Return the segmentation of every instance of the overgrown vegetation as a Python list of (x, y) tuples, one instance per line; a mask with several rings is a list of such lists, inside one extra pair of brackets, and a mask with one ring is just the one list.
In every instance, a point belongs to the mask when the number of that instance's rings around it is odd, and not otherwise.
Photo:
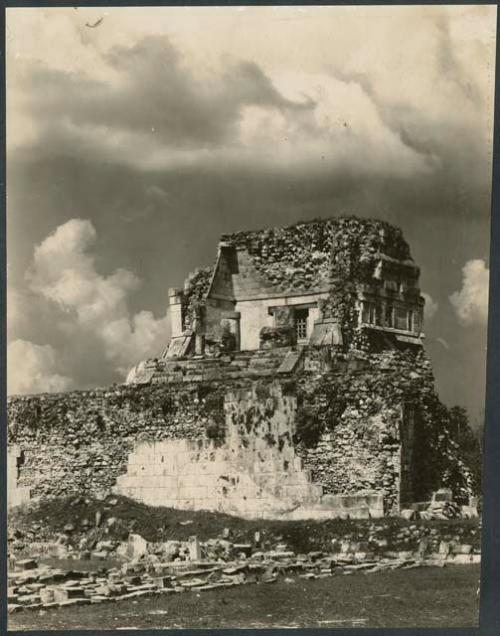
[[(405, 418), (395, 430), (391, 422), (387, 423), (384, 443), (401, 440), (412, 446), (413, 473), (420, 475), (414, 484), (414, 498), (418, 501), (428, 500), (432, 492), (439, 487), (451, 487), (457, 502), (466, 503), (471, 495), (480, 493), (481, 479), (481, 452), (479, 442), (470, 429), (465, 411), (457, 407), (449, 409), (441, 402), (435, 390), (431, 366), (423, 351), (389, 351), (381, 354), (370, 354), (366, 359), (366, 368), (359, 370), (347, 363), (338, 365), (338, 369), (318, 377), (303, 377), (298, 380), (296, 389), (298, 402), (295, 442), (307, 448), (315, 448), (325, 433), (334, 433), (339, 425), (345, 425), (348, 418), (352, 428), (358, 423), (360, 435), (370, 424), (370, 418), (394, 408), (401, 408)], [(409, 426), (413, 426), (409, 439), (405, 437)]]
[[(13, 509), (9, 514), (8, 522), (10, 530), (33, 531), (37, 541), (55, 539), (58, 533), (67, 533), (70, 543), (77, 545), (81, 537), (93, 532), (95, 540), (108, 538), (122, 540), (126, 538), (129, 532), (138, 533), (148, 541), (185, 540), (195, 534), (201, 540), (218, 537), (225, 531), (234, 543), (253, 543), (255, 531), (259, 531), (264, 545), (271, 546), (278, 542), (284, 542), (293, 550), (299, 553), (315, 550), (331, 551), (333, 539), (347, 537), (355, 541), (368, 541), (370, 536), (386, 540), (393, 549), (411, 550), (416, 548), (421, 535), (468, 543), (479, 549), (480, 545), (480, 527), (478, 519), (458, 519), (410, 522), (400, 518), (386, 518), (374, 520), (349, 520), (335, 519), (316, 521), (249, 520), (225, 514), (205, 511), (189, 511), (149, 506), (122, 496), (109, 496), (103, 502), (83, 495), (64, 498), (48, 500)], [(114, 524), (107, 523), (110, 518), (114, 519)], [(68, 524), (73, 528), (67, 532)]]

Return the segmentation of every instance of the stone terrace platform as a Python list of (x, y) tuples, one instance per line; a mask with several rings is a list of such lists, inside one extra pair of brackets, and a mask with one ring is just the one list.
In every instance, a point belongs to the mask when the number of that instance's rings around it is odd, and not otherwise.
[(217, 381), (229, 379), (250, 378), (256, 379), (262, 377), (288, 374), (294, 372), (303, 362), (303, 353), (301, 349), (295, 350), (290, 347), (282, 347), (275, 349), (242, 352), (236, 352), (218, 357), (195, 357), (172, 359), (156, 359), (140, 363), (128, 377), (127, 384), (142, 385), (140, 384), (183, 383)]

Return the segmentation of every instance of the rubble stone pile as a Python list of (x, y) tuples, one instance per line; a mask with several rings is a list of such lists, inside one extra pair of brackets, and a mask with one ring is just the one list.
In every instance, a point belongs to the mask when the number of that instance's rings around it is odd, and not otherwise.
[(213, 271), (213, 268), (200, 268), (191, 274), (185, 282), (183, 291), (182, 304), (183, 324), (185, 328), (192, 328), (197, 311), (208, 289)]
[[(379, 539), (373, 527), (371, 540), (364, 542), (333, 538), (328, 551), (316, 550), (298, 554), (285, 543), (277, 543), (270, 550), (260, 546), (258, 532), (251, 543), (238, 544), (220, 537), (202, 542), (195, 535), (187, 541), (169, 541), (161, 543), (148, 543), (139, 535), (131, 534), (127, 542), (119, 544), (117, 552), (122, 558), (121, 563), (100, 567), (96, 571), (66, 570), (45, 565), (32, 558), (12, 559), (9, 572), (8, 603), (9, 613), (30, 609), (45, 609), (126, 600), (143, 596), (205, 591), (249, 584), (270, 584), (282, 577), (291, 583), (296, 579), (314, 579), (358, 572), (366, 573), (402, 568), (478, 563), (481, 555), (472, 545), (441, 541), (437, 529), (419, 539), (417, 549), (391, 550), (386, 539)], [(409, 527), (406, 533), (410, 537), (415, 528)], [(108, 559), (109, 555), (102, 549), (103, 556), (97, 558)]]

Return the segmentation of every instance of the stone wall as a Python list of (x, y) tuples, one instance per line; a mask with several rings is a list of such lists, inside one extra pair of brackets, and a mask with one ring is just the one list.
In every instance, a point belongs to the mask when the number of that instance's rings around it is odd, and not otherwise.
[(312, 480), (311, 472), (303, 468), (303, 461), (295, 454), (294, 441), (296, 401), (295, 396), (283, 394), (281, 385), (257, 383), (250, 389), (231, 390), (225, 397), (225, 438), (223, 442), (202, 440), (192, 441), (181, 440), (138, 444), (129, 458), (127, 474), (118, 477), (116, 492), (149, 504), (185, 509), (205, 509), (235, 514), (245, 517), (276, 517), (289, 518), (337, 516), (348, 510), (351, 514), (380, 516), (383, 512), (382, 499), (374, 493), (369, 496), (347, 497), (323, 497), (323, 487)]
[(245, 387), (193, 385), (173, 390), (163, 385), (152, 387), (119, 387), (112, 391), (75, 392), (64, 394), (9, 399), (9, 437), (15, 457), (23, 453), (23, 461), (10, 476), (12, 490), (22, 488), (36, 498), (62, 496), (71, 493), (101, 494), (112, 489), (151, 504), (215, 510), (247, 516), (300, 518), (345, 515), (380, 516), (383, 512), (382, 497), (372, 492), (333, 497), (331, 487), (325, 498), (321, 485), (295, 451), (296, 397), (284, 391), (279, 381), (261, 381)]
[(310, 372), (297, 373), (295, 389), (299, 403), (296, 439), (297, 451), (311, 469), (315, 480), (322, 483), (326, 492), (355, 493), (366, 489), (382, 492), (387, 511), (394, 513), (411, 502), (428, 501), (433, 491), (441, 487), (450, 488), (456, 500), (465, 504), (474, 492), (472, 477), (449, 430), (449, 411), (440, 401), (435, 391), (431, 364), (422, 349), (351, 356), (339, 354), (328, 357), (305, 354), (304, 365)]
[(8, 398), (8, 432), (9, 446), (15, 446), (23, 452), (23, 462), (19, 468), (18, 486), (31, 488), (32, 497), (47, 496), (60, 496), (75, 492), (99, 493), (110, 489), (115, 483), (118, 475), (125, 472), (128, 456), (137, 442), (170, 439), (193, 439), (213, 435), (223, 418), (223, 398), (220, 390), (215, 389), (208, 394), (202, 386), (190, 385), (183, 388), (121, 386), (111, 390), (77, 391), (67, 393)]
[(7, 459), (7, 496), (8, 506), (17, 506), (29, 502), (31, 498), (31, 491), (29, 487), (19, 485), (20, 468), (24, 460), (24, 453), (20, 450), (18, 446), (14, 445), (8, 448)]
[[(75, 492), (105, 493), (115, 486), (118, 476), (127, 474), (130, 454), (142, 444), (178, 440), (197, 442), (202, 456), (193, 464), (203, 472), (213, 449), (217, 448), (218, 474), (240, 475), (255, 500), (262, 485), (278, 511), (277, 499), (284, 500), (289, 511), (296, 505), (304, 507), (304, 501), (279, 486), (304, 485), (304, 498), (330, 513), (340, 504), (336, 496), (370, 497), (375, 493), (383, 499), (386, 513), (397, 513), (401, 504), (429, 500), (432, 491), (440, 487), (451, 488), (456, 499), (465, 504), (473, 490), (469, 474), (447, 429), (447, 411), (435, 394), (430, 366), (423, 353), (399, 352), (347, 355), (319, 347), (296, 352), (288, 348), (202, 360), (173, 361), (149, 378), (149, 384), (122, 386), (107, 390), (8, 398), (9, 444), (16, 447), (24, 460), (17, 465), (18, 475), (15, 487), (30, 489), (32, 497), (53, 497)], [(251, 508), (263, 514), (270, 506), (253, 503)], [(314, 497), (315, 484), (323, 489), (321, 501)], [(261, 454), (266, 470), (255, 469)], [(207, 505), (221, 510), (220, 500)], [(213, 487), (208, 500), (218, 500)], [(266, 396), (267, 389), (277, 387), (274, 394)], [(243, 485), (237, 497), (244, 501)], [(184, 451), (195, 452), (188, 443)], [(311, 471), (307, 479), (301, 471)]]

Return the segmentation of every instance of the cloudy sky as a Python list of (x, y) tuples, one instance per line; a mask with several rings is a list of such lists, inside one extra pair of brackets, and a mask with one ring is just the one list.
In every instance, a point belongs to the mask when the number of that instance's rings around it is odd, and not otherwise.
[(189, 271), (212, 263), (219, 233), (344, 214), (381, 217), (401, 226), (422, 271), (421, 286), (427, 299), (426, 340), (442, 398), (449, 404), (464, 404), (476, 418), (484, 401), (496, 8), (491, 6), (458, 7), (208, 8), (7, 9), (8, 279), (8, 389), (10, 393), (85, 388), (122, 380), (127, 369), (140, 359), (160, 353), (168, 340), (167, 289), (181, 284)]

